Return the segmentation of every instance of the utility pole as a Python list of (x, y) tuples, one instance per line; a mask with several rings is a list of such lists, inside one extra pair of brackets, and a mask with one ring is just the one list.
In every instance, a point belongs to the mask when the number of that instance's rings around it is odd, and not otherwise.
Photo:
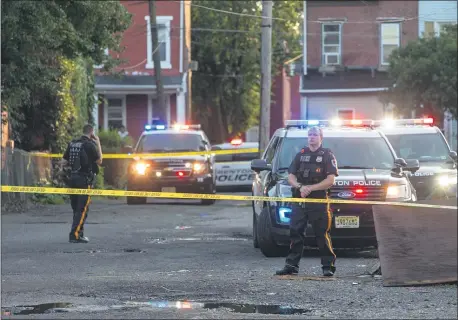
[(259, 151), (261, 156), (267, 147), (270, 136), (270, 120), (271, 98), (271, 60), (272, 38), (272, 9), (273, 3), (269, 0), (262, 0), (262, 29), (261, 40), (262, 44), (261, 53), (261, 104), (259, 138)]
[(159, 46), (158, 33), (158, 29), (156, 15), (156, 0), (149, 0), (150, 23), (150, 27), (153, 47), (153, 61), (155, 73), (156, 83), (156, 87), (158, 108), (156, 109), (158, 114), (158, 118), (163, 121), (167, 121), (167, 115), (165, 103), (165, 98), (163, 85), (162, 81), (161, 70), (161, 64)]

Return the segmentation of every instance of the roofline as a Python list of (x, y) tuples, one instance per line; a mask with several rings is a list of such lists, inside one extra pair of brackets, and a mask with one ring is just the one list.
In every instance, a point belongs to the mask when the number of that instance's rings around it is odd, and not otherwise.
[(364, 88), (344, 89), (302, 89), (298, 91), (301, 93), (334, 93), (355, 92), (378, 92), (385, 91), (389, 89), (388, 87), (384, 88)]
[[(139, 90), (155, 89), (158, 88), (154, 85), (125, 85), (105, 84), (96, 84), (94, 89), (105, 90), (123, 90), (121, 89), (127, 90), (131, 89), (130, 90), (134, 89)], [(166, 89), (178, 89), (182, 86), (179, 84), (175, 85), (164, 85), (163, 87)]]

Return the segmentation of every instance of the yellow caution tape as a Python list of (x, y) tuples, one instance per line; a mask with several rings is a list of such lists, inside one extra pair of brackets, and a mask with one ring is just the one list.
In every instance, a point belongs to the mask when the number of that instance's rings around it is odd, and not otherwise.
[(232, 195), (210, 194), (182, 193), (160, 192), (137, 191), (115, 190), (85, 189), (59, 188), (37, 187), (15, 186), (1, 186), (1, 192), (26, 193), (57, 194), (70, 194), (85, 195), (104, 196), (127, 197), (173, 198), (178, 199), (208, 199), (223, 200), (246, 201), (251, 201), (255, 200), (262, 201), (278, 201), (282, 202), (309, 203), (327, 203), (350, 204), (390, 205), (408, 207), (417, 207), (434, 208), (453, 209), (457, 211), (458, 207), (423, 204), (396, 202), (372, 201), (339, 200), (333, 199), (318, 199), (296, 198), (269, 197), (263, 196), (250, 196)]
[[(139, 158), (162, 157), (173, 157), (177, 156), (198, 155), (221, 155), (247, 153), (252, 153), (259, 152), (259, 148), (247, 148), (245, 149), (234, 149), (224, 150), (202, 151), (181, 152), (159, 153), (151, 153), (129, 154), (103, 154), (103, 159), (120, 159)], [(53, 154), (38, 152), (34, 153), (30, 153), (31, 156), (51, 158), (62, 158), (64, 154)]]

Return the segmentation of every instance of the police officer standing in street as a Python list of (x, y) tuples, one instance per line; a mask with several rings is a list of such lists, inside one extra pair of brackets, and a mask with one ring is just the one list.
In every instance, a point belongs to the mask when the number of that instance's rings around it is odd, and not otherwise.
[[(293, 190), (293, 197), (297, 198), (322, 199), (328, 199), (328, 190), (334, 183), (335, 179), (338, 175), (337, 162), (331, 150), (322, 147), (323, 133), (320, 127), (311, 127), (308, 132), (308, 147), (304, 147), (294, 158), (288, 170), (288, 181)], [(336, 256), (333, 250), (330, 235), (330, 231), (332, 223), (332, 214), (330, 210), (329, 203), (293, 203), (290, 226), (290, 233), (291, 241), (289, 253), (286, 259), (286, 263), (283, 269), (276, 272), (276, 275), (285, 275), (298, 274), (299, 268), (299, 262), (303, 253), (304, 243), (304, 234), (308, 221), (312, 224), (319, 249), (321, 257), (322, 270), (324, 276), (333, 276), (335, 271), (335, 264)]]
[[(71, 173), (69, 179), (69, 187), (79, 189), (90, 189), (95, 181), (95, 177), (99, 170), (99, 166), (102, 162), (102, 150), (99, 138), (94, 135), (94, 128), (90, 125), (83, 126), (83, 134), (80, 138), (70, 142), (63, 156), (63, 164), (68, 164), (71, 168)], [(90, 195), (70, 195), (71, 201), (71, 206), (73, 210), (73, 221), (69, 237), (69, 241), (73, 243), (88, 243), (89, 239), (84, 236), (84, 224), (88, 214), (90, 199)]]

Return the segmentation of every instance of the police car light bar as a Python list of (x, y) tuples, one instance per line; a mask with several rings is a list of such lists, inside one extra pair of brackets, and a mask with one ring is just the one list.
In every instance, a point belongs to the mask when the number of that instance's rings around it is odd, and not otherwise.
[(185, 130), (194, 129), (198, 130), (201, 129), (201, 125), (200, 124), (196, 125), (185, 125), (175, 124), (170, 126), (161, 124), (151, 125), (150, 126), (149, 124), (144, 127), (146, 131), (161, 130), (171, 129), (180, 130)]
[(334, 126), (338, 126), (365, 127), (374, 125), (374, 120), (366, 119), (358, 119), (348, 120), (335, 119), (331, 120), (286, 120), (286, 128), (291, 128), (293, 127), (298, 128), (302, 128), (314, 126), (327, 126), (325, 127)]
[(434, 121), (433, 118), (418, 118), (416, 119), (391, 119), (379, 120), (375, 121), (374, 125), (379, 126), (390, 127), (404, 125), (433, 125)]

